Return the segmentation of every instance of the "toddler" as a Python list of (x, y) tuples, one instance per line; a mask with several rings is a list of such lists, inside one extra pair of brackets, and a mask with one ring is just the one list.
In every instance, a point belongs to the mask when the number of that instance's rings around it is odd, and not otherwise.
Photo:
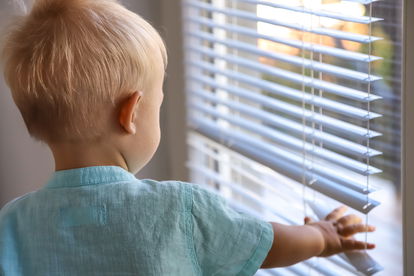
[(16, 21), (4, 38), (2, 57), (5, 78), (31, 136), (49, 146), (55, 159), (55, 172), (41, 189), (23, 196), (7, 204), (0, 212), (0, 276), (39, 275), (181, 275), (253, 275), (258, 269), (287, 266), (315, 256), (328, 256), (348, 250), (374, 248), (374, 245), (352, 239), (353, 234), (374, 230), (373, 226), (367, 226), (355, 215), (344, 216), (345, 208), (340, 207), (332, 212), (322, 221), (314, 222), (306, 217), (304, 226), (289, 226), (272, 222), (266, 222), (237, 212), (230, 208), (222, 198), (196, 185), (177, 181), (161, 182), (137, 179), (133, 176), (150, 160), (157, 148), (160, 140), (159, 113), (163, 97), (162, 87), (167, 60), (164, 43), (154, 28), (139, 16), (129, 11), (115, 0), (35, 0), (30, 12)]

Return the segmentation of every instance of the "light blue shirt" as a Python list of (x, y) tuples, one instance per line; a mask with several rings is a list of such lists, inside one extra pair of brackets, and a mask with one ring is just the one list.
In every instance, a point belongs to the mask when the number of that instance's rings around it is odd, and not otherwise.
[(98, 166), (56, 172), (45, 187), (10, 202), (0, 212), (0, 275), (10, 276), (29, 275), (55, 276), (74, 275), (178, 275), (182, 276), (191, 275), (253, 275), (261, 265), (271, 247), (273, 239), (273, 232), (270, 224), (247, 215), (239, 213), (230, 208), (221, 197), (196, 185), (175, 181), (158, 182), (151, 180), (137, 180), (134, 175), (119, 167), (111, 166)]

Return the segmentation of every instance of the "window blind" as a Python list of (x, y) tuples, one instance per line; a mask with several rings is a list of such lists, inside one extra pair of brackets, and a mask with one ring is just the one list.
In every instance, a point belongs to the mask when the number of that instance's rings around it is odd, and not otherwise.
[[(186, 61), (186, 75), (189, 131), (188, 142), (191, 152), (188, 165), (194, 182), (204, 184), (227, 197), (234, 207), (262, 218), (271, 217), (292, 224), (299, 223), (298, 215), (312, 211), (307, 202), (321, 202), (330, 200), (344, 204), (363, 214), (367, 214), (381, 203), (369, 196), (377, 189), (370, 182), (370, 176), (381, 173), (381, 169), (371, 165), (371, 160), (383, 153), (371, 146), (371, 140), (383, 134), (371, 129), (371, 121), (383, 115), (371, 110), (371, 103), (382, 99), (373, 90), (373, 84), (381, 80), (381, 76), (373, 74), (371, 65), (383, 57), (373, 55), (371, 45), (382, 38), (372, 35), (372, 25), (382, 20), (372, 16), (372, 0), (308, 0), (184, 0), (183, 9)], [(284, 269), (260, 271), (261, 275), (308, 275), (310, 267), (322, 275), (354, 275), (360, 267), (353, 265), (347, 258), (337, 256), (321, 261), (324, 265), (316, 265), (312, 260)], [(345, 23), (359, 26), (350, 30), (337, 27)], [(369, 276), (381, 269), (376, 263), (371, 272), (361, 271)], [(303, 205), (292, 204), (299, 196)], [(315, 200), (320, 194), (322, 200)], [(337, 274), (342, 269), (344, 274)]]

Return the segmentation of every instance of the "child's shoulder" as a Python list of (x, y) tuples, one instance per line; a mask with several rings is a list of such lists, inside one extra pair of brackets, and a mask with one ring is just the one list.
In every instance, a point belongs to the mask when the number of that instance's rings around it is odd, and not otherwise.
[(19, 209), (20, 205), (24, 204), (25, 199), (31, 196), (34, 192), (30, 192), (26, 194), (25, 194), (14, 199), (5, 204), (0, 210), (0, 219), (5, 216), (12, 213), (16, 210)]

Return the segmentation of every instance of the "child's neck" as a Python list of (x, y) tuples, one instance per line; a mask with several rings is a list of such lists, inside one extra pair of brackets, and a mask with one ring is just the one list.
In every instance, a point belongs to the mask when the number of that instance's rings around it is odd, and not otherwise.
[(53, 154), (55, 162), (55, 171), (94, 166), (102, 166), (107, 165), (118, 166), (128, 170), (127, 164), (121, 152), (111, 145), (100, 143), (61, 143), (57, 144), (49, 144)]

